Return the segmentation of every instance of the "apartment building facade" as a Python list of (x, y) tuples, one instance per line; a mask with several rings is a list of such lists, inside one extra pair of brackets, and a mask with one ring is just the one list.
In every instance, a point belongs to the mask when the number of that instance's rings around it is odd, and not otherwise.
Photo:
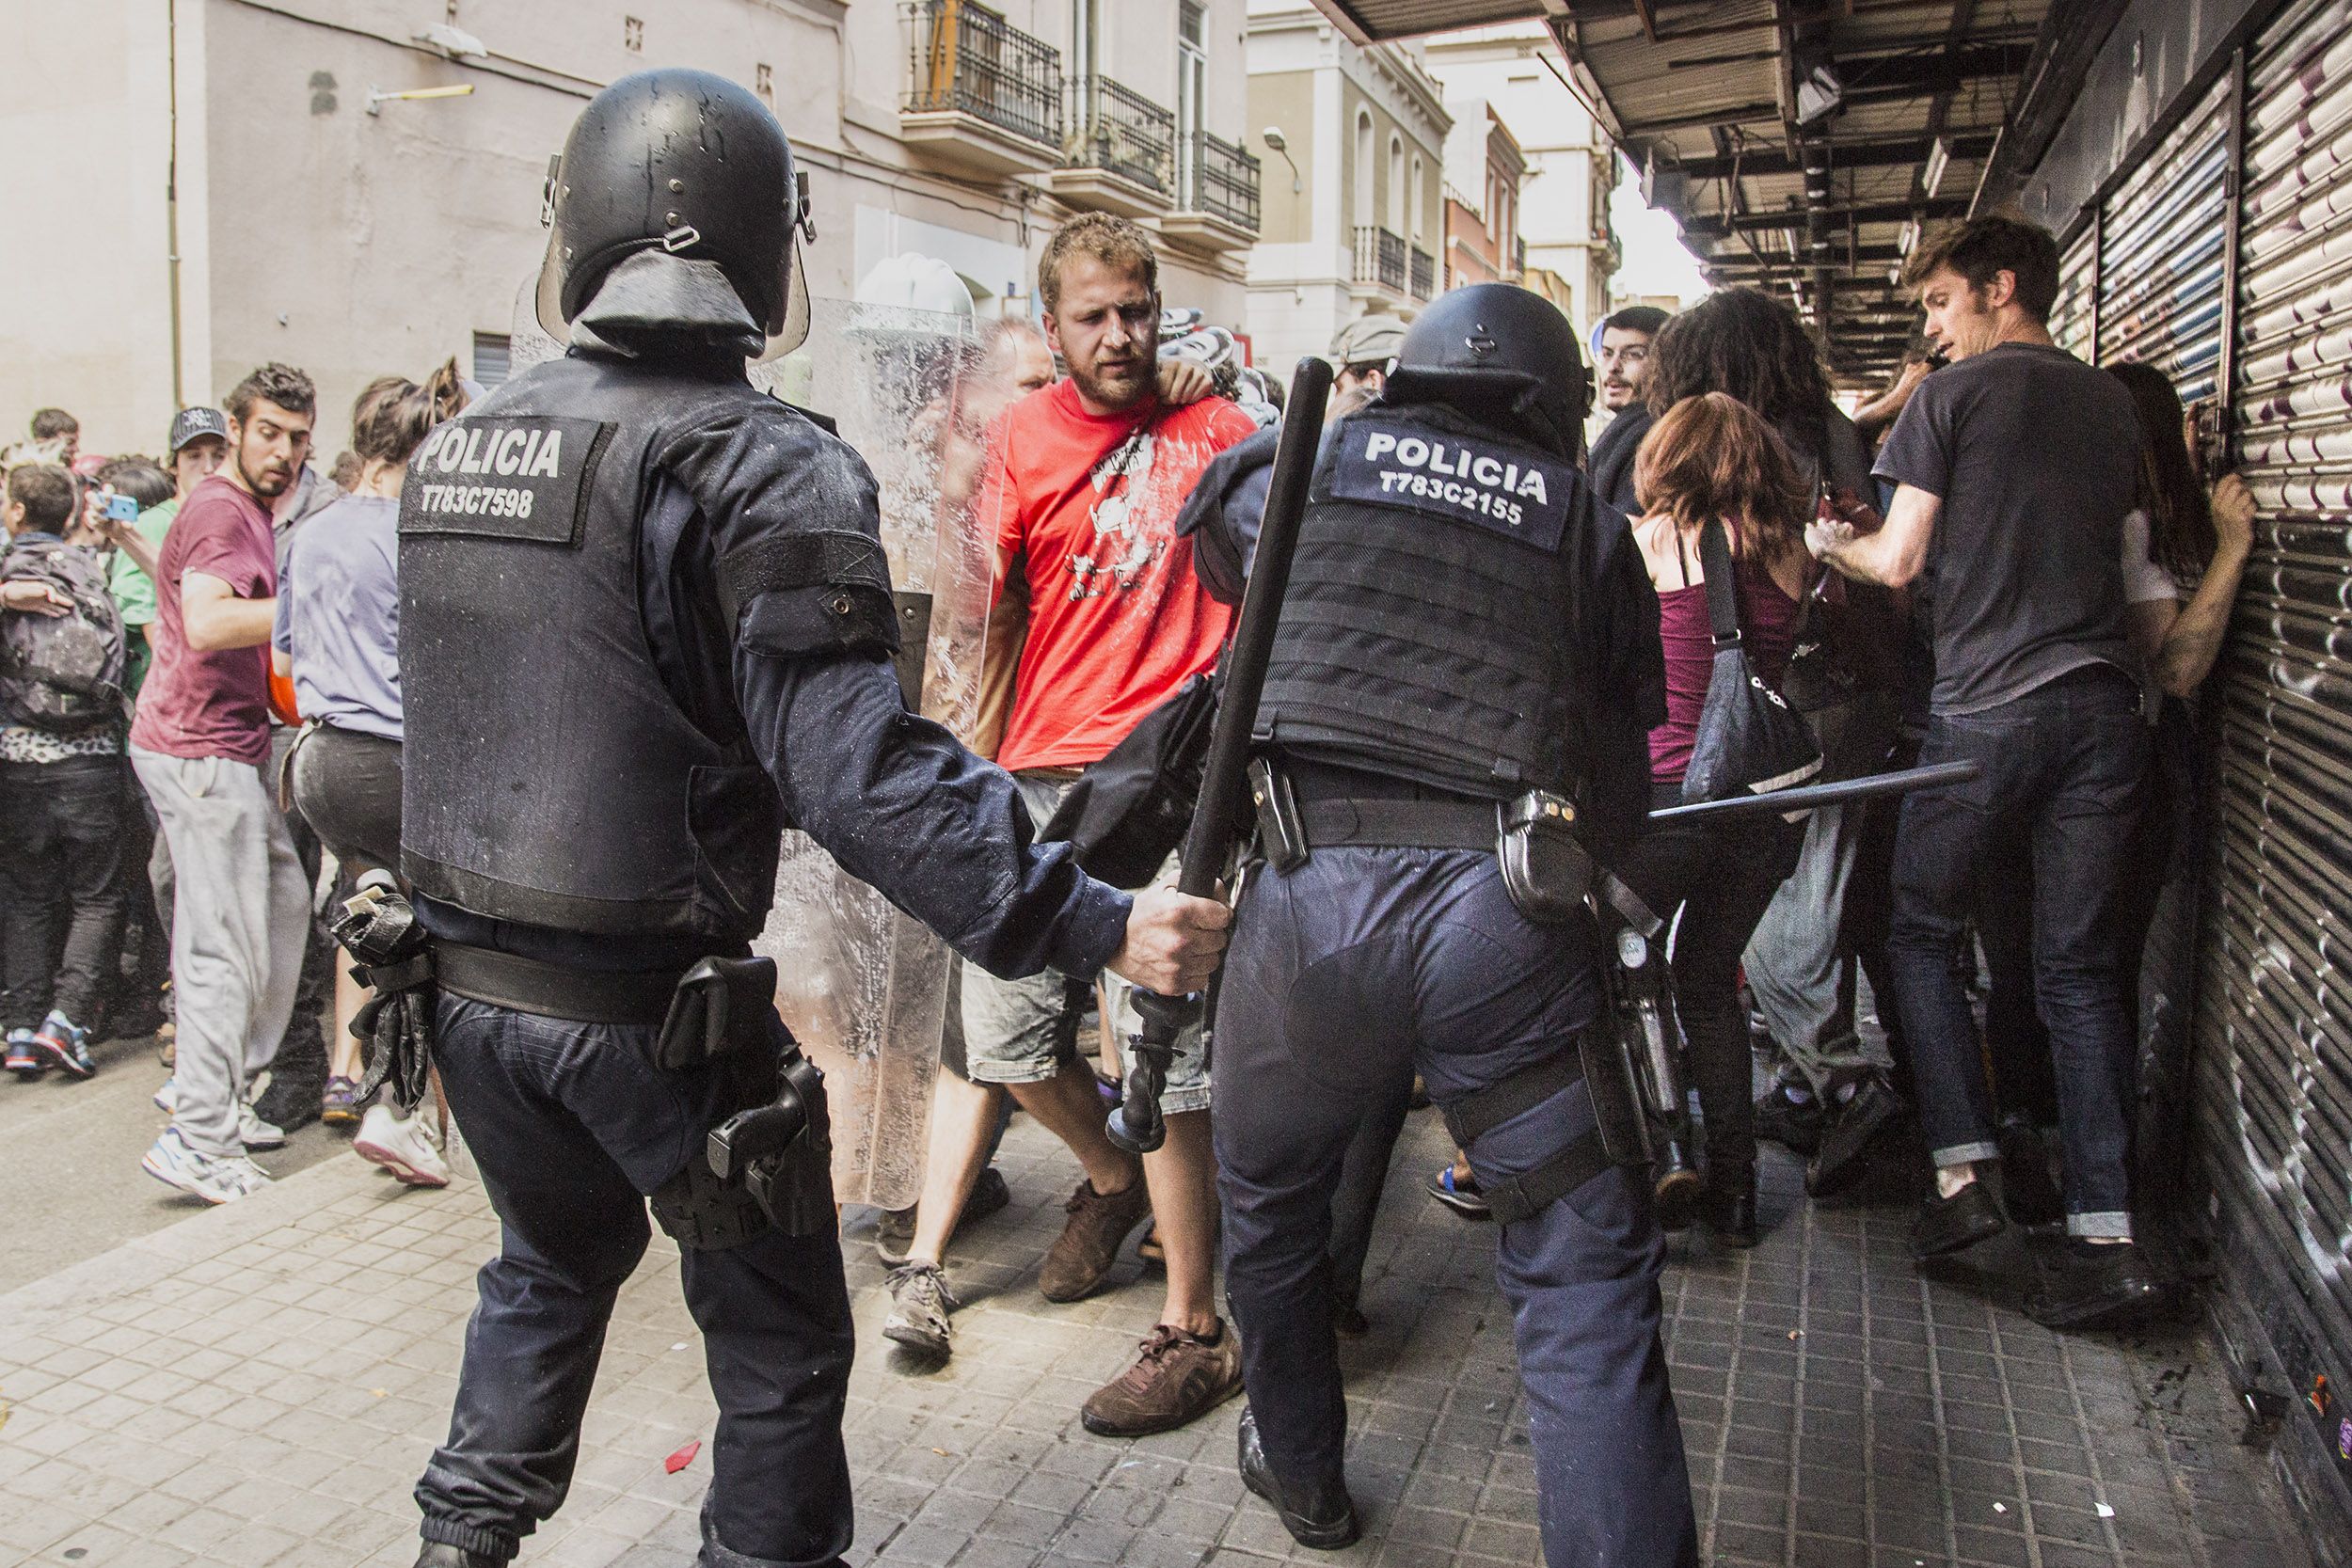
[(1444, 147), (1446, 218), (1445, 287), (1454, 288), (1483, 281), (1520, 282), (1527, 265), (1525, 242), (1519, 230), (1519, 200), (1527, 162), (1516, 137), (1486, 100), (1451, 100), (1445, 105), (1454, 121)]
[(0, 319), (0, 420), (54, 403), (80, 416), (88, 451), (153, 450), (175, 405), (214, 400), (256, 361), (279, 357), (308, 368), (322, 387), (322, 441), (337, 442), (357, 388), (388, 370), (418, 375), (451, 354), (486, 381), (501, 375), (517, 300), (546, 244), (539, 218), (546, 166), (584, 101), (608, 81), (648, 66), (693, 66), (745, 83), (773, 106), (810, 177), (817, 240), (804, 249), (812, 293), (846, 299), (879, 261), (911, 250), (940, 257), (960, 273), (981, 317), (1033, 311), (1035, 262), (1055, 228), (1074, 212), (1106, 209), (1137, 217), (1162, 238), (1164, 297), (1238, 329), (1247, 319), (1246, 260), (1258, 225), (1259, 160), (1245, 148), (1244, 0), (83, 0), (12, 17), (10, 51), (0, 52), (0, 144), (36, 151), (0, 166), (0, 202), (15, 242), (0, 247), (0, 287), (21, 307)]
[(1618, 181), (1618, 158), (1605, 133), (1569, 89), (1556, 42), (1540, 21), (1464, 29), (1427, 40), (1426, 70), (1439, 82), (1449, 102), (1481, 102), (1512, 134), (1525, 164), (1518, 199), (1518, 233), (1525, 243), (1519, 280), (1554, 300), (1583, 334), (1612, 309), (1611, 281), (1622, 256), (1610, 218), (1610, 195)]
[(1450, 122), (1438, 84), (1423, 66), (1420, 44), (1356, 47), (1304, 0), (1249, 0), (1248, 10), (1248, 119), (1264, 171), (1264, 222), (1248, 261), (1248, 323), (1256, 361), (1283, 376), (1301, 356), (1322, 355), (1343, 324), (1371, 312), (1409, 316), (1445, 286), (1441, 258), (1445, 241), (1444, 151)]

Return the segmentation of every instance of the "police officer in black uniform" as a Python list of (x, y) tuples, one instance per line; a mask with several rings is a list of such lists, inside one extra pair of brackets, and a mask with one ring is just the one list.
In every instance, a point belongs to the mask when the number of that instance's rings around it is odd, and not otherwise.
[[(822, 1093), (771, 1009), (773, 970), (744, 958), (770, 906), (782, 831), (794, 824), (974, 959), (1003, 974), (1110, 968), (1161, 990), (1200, 984), (1223, 940), (1224, 910), (1163, 890), (1133, 898), (1086, 879), (1062, 845), (1035, 846), (1010, 780), (905, 709), (891, 661), (898, 637), (872, 476), (827, 427), (749, 386), (744, 362), (788, 325), (799, 200), (787, 137), (744, 88), (705, 72), (657, 70), (612, 85), (584, 109), (550, 183), (552, 234), (543, 311), (569, 332), (568, 356), (526, 371), (433, 435), (412, 466), (402, 501), (405, 871), (431, 944), (433, 1056), (504, 1229), (501, 1254), (483, 1269), (450, 1433), (419, 1483), (426, 1568), (501, 1564), (564, 1499), (614, 1295), (648, 1244), (647, 1207), (683, 1247), (682, 1278), (719, 1408), (699, 1560), (712, 1568), (833, 1564), (850, 1544), (852, 1514), (840, 1424), (853, 1341), (823, 1144)], [(747, 1141), (721, 1171), (706, 1134), (753, 1124), (797, 1133), (760, 1158)]]
[(1555, 307), (1517, 286), (1483, 283), (1441, 295), (1412, 325), (1380, 398), (1337, 425), (1310, 491), (1259, 715), (1260, 855), (1242, 894), (1216, 1013), (1214, 1060), (1229, 1293), (1243, 1342), (1249, 1406), (1241, 1422), (1241, 1473), (1303, 1544), (1336, 1548), (1358, 1533), (1342, 1469), (1345, 1422), (1327, 1252), (1333, 1186), (1357, 1126), (1418, 1069), (1501, 1220), (1497, 1275), (1513, 1311), (1538, 1473), (1543, 1549), (1550, 1567), (1696, 1564), (1696, 1532), (1660, 1333), (1661, 1243), (1645, 1178), (1603, 1143), (1581, 1062), (1603, 1001), (1597, 928), (1581, 900), (1591, 869), (1636, 831), (1647, 796), (1645, 732), (1664, 716), (1657, 606), (1621, 515), (1595, 500), (1576, 467), (1587, 386), (1574, 333)]

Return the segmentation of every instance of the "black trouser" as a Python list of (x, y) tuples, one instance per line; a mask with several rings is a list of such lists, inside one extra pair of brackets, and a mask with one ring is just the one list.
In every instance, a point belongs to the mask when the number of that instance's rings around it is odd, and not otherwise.
[[(416, 1488), (425, 1539), (503, 1560), (564, 1501), (577, 1457), (580, 1427), (614, 1302), (650, 1239), (645, 1198), (701, 1152), (707, 1131), (742, 1105), (731, 1074), (712, 1067), (669, 1072), (651, 1066), (656, 1027), (575, 1023), (443, 994), (433, 1059), (502, 1227), (502, 1252), (482, 1268), (450, 1433)], [(841, 1425), (854, 1342), (837, 1236), (791, 1238), (771, 1230), (729, 1250), (682, 1250), (683, 1294), (705, 1340), (706, 1368), (720, 1414), (710, 1447), (712, 1480), (702, 1513), (703, 1568), (807, 1568), (836, 1563), (852, 1541), (852, 1507)]]
[(2135, 680), (2109, 666), (2074, 672), (1988, 711), (1933, 718), (1921, 762), (1978, 761), (1981, 773), (1969, 783), (1913, 793), (1903, 802), (1896, 858), (1894, 946), (1899, 1005), (1914, 1051), (1923, 1127), (1934, 1163), (1947, 1167), (1997, 1157), (1995, 1114), (1974, 1018), (1951, 962), (1989, 846), (2023, 839), (2030, 845), (2031, 885), (2011, 895), (2031, 900), (2036, 998), (2052, 1042), (2070, 1234), (2112, 1238), (2131, 1235), (2129, 1176), (2137, 1062), (2122, 962), (2123, 863), (2134, 843), (2151, 746)]
[[(1617, 875), (1661, 919), (1672, 923), (1671, 972), (1677, 1012), (1691, 1053), (1692, 1073), (1705, 1124), (1707, 1175), (1709, 1185), (1735, 1191), (1752, 1172), (1756, 1162), (1752, 1067), (1748, 1022), (1738, 998), (1738, 970), (1748, 942), (1777, 889), (1794, 868), (1803, 845), (1804, 827), (1771, 818), (1732, 823), (1663, 824), (1646, 831), (1618, 865)], [(1653, 807), (1680, 804), (1679, 785), (1660, 784), (1654, 792)]]
[(401, 835), (401, 741), (321, 723), (305, 731), (295, 743), (290, 770), (293, 796), (302, 819), (341, 863), (345, 876), (352, 879), (372, 868), (397, 871)]
[(5, 919), (5, 992), (0, 994), (0, 1029), (37, 1027), (53, 1007), (79, 1028), (96, 1028), (117, 959), (125, 902), (119, 876), (122, 848), (123, 758), (115, 755), (70, 757), (54, 763), (0, 763), (0, 919)]
[[(1417, 1068), (1440, 1108), (1576, 1049), (1577, 1035), (1599, 1008), (1594, 931), (1535, 927), (1511, 906), (1491, 851), (1342, 847), (1319, 849), (1290, 873), (1259, 872), (1243, 895), (1221, 984), (1213, 1068), (1228, 1294), (1241, 1337), (1246, 1384), (1269, 1464), (1293, 1481), (1320, 1481), (1340, 1472), (1347, 1418), (1333, 1330), (1333, 1190), (1359, 1131), (1403, 1097)], [(1497, 1278), (1512, 1312), (1540, 1488), (1538, 1518), (1550, 1568), (1628, 1564), (1670, 1568), (1697, 1562), (1687, 1468), (1660, 1338), (1661, 1241), (1644, 1180), (1613, 1166), (1532, 1216), (1499, 1227)], [(1495, 1184), (1534, 1169), (1595, 1126), (1581, 1082), (1481, 1134), (1467, 1152), (1481, 1181)], [(1466, 1430), (1461, 1442), (1502, 1442), (1501, 1417), (1483, 1438)]]
[(1394, 1148), (1410, 1107), (1410, 1077), (1391, 1085), (1387, 1094), (1371, 1107), (1346, 1149), (1332, 1196), (1332, 1224), (1329, 1246), (1335, 1303), (1345, 1307), (1359, 1307), (1363, 1277), (1378, 1211)]

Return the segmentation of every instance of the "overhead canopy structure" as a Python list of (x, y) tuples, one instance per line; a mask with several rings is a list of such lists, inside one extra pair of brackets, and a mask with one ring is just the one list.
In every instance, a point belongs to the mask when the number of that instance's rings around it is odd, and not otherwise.
[(1540, 17), (1561, 44), (1564, 77), (1640, 169), (1645, 199), (1674, 214), (1711, 282), (1756, 285), (1789, 298), (1814, 325), (1841, 380), (1869, 381), (1898, 362), (1916, 314), (1893, 279), (1921, 230), (2006, 198), (2045, 147), (2090, 51), (2122, 7), (2115, 0), (1314, 0), (1345, 34), (1363, 43)]

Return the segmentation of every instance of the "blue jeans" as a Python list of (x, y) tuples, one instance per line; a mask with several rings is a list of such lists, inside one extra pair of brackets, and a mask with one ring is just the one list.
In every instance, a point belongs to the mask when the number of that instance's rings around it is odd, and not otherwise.
[[(1417, 1067), (1440, 1107), (1567, 1051), (1599, 1006), (1595, 932), (1534, 927), (1510, 904), (1491, 852), (1342, 847), (1319, 850), (1290, 873), (1258, 872), (1243, 896), (1220, 987), (1213, 1069), (1228, 1295), (1241, 1337), (1246, 1385), (1270, 1465), (1293, 1482), (1315, 1482), (1340, 1474), (1347, 1417), (1334, 1337), (1333, 1199), (1352, 1144), (1368, 1124), (1385, 1130)], [(1511, 1310), (1538, 1474), (1540, 1535), (1551, 1568), (1697, 1563), (1687, 1467), (1660, 1337), (1661, 1243), (1645, 1179), (1613, 1166), (1532, 1217), (1500, 1227), (1496, 1274)], [(1581, 1082), (1480, 1136), (1467, 1154), (1483, 1182), (1526, 1173), (1594, 1124)]]
[[(501, 1254), (482, 1268), (449, 1434), (416, 1488), (425, 1539), (503, 1560), (564, 1500), (578, 1453), (580, 1432), (615, 1298), (650, 1240), (645, 1199), (701, 1150), (707, 1132), (746, 1102), (725, 1065), (668, 1072), (650, 1065), (654, 1028), (570, 1022), (443, 994), (434, 1060), (502, 1227)], [(836, 1564), (852, 1541), (852, 1507), (841, 1426), (854, 1340), (837, 1237), (789, 1238), (772, 1230), (725, 1251), (682, 1250), (683, 1294), (704, 1338), (707, 1371), (720, 1411), (711, 1446), (712, 1481), (702, 1510), (702, 1568), (810, 1568)]]
[(2031, 846), (2031, 888), (1985, 890), (1992, 897), (2031, 897), (2036, 996), (2052, 1041), (2070, 1235), (2130, 1237), (2129, 1173), (2135, 1101), (2135, 1044), (2123, 970), (2120, 893), (2149, 762), (2149, 730), (2137, 715), (2138, 688), (2118, 670), (2098, 666), (2069, 673), (1994, 710), (1932, 718), (1920, 763), (1976, 760), (1983, 771), (1967, 784), (1914, 793), (1903, 803), (1896, 846), (1891, 955), (1903, 1029), (1912, 1051), (1922, 1120), (1933, 1162), (1946, 1167), (1995, 1157), (1994, 1109), (1979, 1036), (1962, 980), (1952, 963), (1990, 847), (2016, 839)]

